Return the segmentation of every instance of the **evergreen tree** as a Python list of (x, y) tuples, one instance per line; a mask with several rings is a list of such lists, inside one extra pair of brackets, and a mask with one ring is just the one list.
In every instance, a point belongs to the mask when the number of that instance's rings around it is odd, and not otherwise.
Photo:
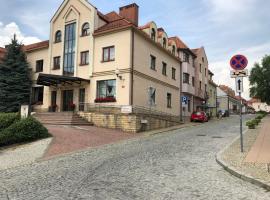
[(251, 87), (250, 90), (251, 97), (255, 97), (261, 99), (263, 103), (264, 102), (265, 102), (270, 105), (270, 56), (265, 56), (262, 60), (261, 66), (259, 63), (255, 63), (254, 67), (252, 68), (251, 73), (249, 78)]
[(27, 61), (26, 56), (23, 50), (23, 45), (18, 43), (17, 39), (15, 34), (14, 37), (11, 41), (11, 44), (8, 45), (6, 49), (7, 51), (2, 63), (0, 63), (0, 112), (16, 112), (20, 110), (20, 105), (25, 103), (29, 103), (31, 86), (32, 82), (31, 81), (31, 72), (28, 65)]

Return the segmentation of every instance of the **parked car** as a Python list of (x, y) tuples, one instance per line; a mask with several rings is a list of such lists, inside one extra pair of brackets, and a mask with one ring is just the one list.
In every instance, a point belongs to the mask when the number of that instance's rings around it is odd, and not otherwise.
[(194, 121), (201, 122), (208, 122), (208, 120), (209, 120), (207, 115), (206, 113), (202, 111), (197, 111), (199, 112), (193, 112), (190, 119), (191, 122), (196, 122)]

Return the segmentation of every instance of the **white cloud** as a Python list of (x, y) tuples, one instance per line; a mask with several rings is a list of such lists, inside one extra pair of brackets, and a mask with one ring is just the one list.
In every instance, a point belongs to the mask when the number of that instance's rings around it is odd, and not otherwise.
[[(235, 89), (235, 80), (230, 77), (230, 73), (231, 67), (230, 69), (229, 62), (231, 57), (236, 54), (242, 54), (246, 56), (248, 58), (249, 62), (247, 69), (251, 70), (251, 69), (254, 65), (255, 62), (260, 62), (263, 56), (267, 54), (269, 55), (270, 53), (270, 42), (262, 44), (259, 45), (244, 49), (239, 49), (238, 51), (232, 52), (229, 54), (224, 55), (224, 59), (220, 61), (214, 62), (211, 63), (210, 70), (212, 70), (214, 74), (215, 74), (214, 79), (218, 85), (223, 84), (227, 85)], [(249, 83), (248, 78), (244, 78), (244, 90), (243, 96), (247, 99), (249, 99), (249, 87), (250, 87)]]
[(212, 20), (219, 21), (226, 21), (232, 18), (246, 17), (250, 15), (249, 11), (250, 12), (254, 7), (255, 2), (256, 4), (256, 0), (209, 0), (204, 0), (210, 9), (210, 11), (212, 14)]
[(24, 35), (21, 31), (19, 27), (15, 22), (11, 22), (11, 23), (4, 25), (1, 21), (0, 23), (0, 46), (2, 47), (10, 43), (11, 39), (12, 38), (14, 34), (16, 34), (18, 41), (21, 42), (26, 45), (29, 44), (41, 41), (37, 37), (27, 36)]

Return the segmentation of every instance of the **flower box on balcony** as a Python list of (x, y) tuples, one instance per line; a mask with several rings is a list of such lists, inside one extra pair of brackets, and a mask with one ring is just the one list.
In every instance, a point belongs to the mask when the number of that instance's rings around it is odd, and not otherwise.
[(116, 98), (114, 97), (107, 97), (103, 98), (97, 98), (95, 99), (95, 103), (103, 103), (116, 102)]

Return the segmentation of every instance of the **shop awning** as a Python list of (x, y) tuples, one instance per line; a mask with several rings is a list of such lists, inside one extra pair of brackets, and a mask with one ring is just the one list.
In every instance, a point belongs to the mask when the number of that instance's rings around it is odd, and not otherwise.
[(86, 83), (90, 83), (90, 80), (84, 79), (77, 77), (73, 77), (57, 75), (47, 74), (40, 73), (38, 77), (37, 82), (38, 85), (49, 86), (56, 86), (60, 84), (65, 84), (72, 85), (74, 83), (79, 84)]

